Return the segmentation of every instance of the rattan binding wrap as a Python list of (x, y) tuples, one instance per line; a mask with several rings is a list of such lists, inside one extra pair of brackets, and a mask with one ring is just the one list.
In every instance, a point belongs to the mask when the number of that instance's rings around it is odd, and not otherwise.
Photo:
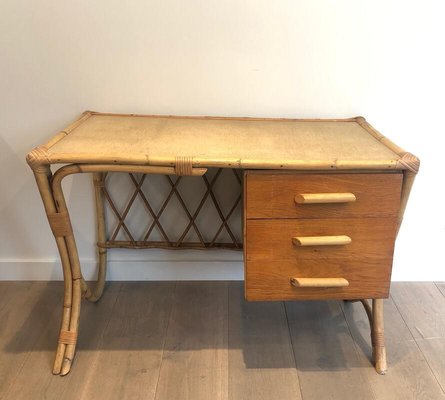
[(376, 331), (372, 336), (372, 345), (375, 347), (385, 347), (384, 338), (384, 332), (380, 331)]
[(70, 331), (62, 330), (60, 333), (58, 342), (61, 344), (67, 344), (72, 345), (76, 344), (77, 338), (77, 332), (73, 331)]
[(175, 162), (175, 171), (176, 175), (181, 176), (191, 176), (192, 174), (193, 169), (192, 162), (193, 164), (193, 159), (192, 157), (184, 156), (177, 156)]
[(406, 152), (398, 162), (402, 167), (399, 169), (405, 169), (417, 174), (420, 166), (420, 160), (414, 155), (408, 152)]
[(26, 160), (29, 166), (35, 171), (40, 167), (43, 165), (49, 165), (50, 163), (50, 159), (49, 159), (46, 146), (40, 146), (35, 148), (28, 153), (26, 157)]
[(72, 228), (69, 216), (67, 211), (61, 211), (63, 212), (53, 213), (47, 215), (50, 227), (55, 237), (62, 237), (72, 235)]

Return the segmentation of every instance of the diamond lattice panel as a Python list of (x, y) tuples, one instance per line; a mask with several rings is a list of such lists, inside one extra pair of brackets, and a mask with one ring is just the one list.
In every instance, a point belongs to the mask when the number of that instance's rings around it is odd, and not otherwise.
[(207, 173), (201, 177), (112, 173), (107, 174), (103, 190), (105, 200), (107, 227), (107, 240), (103, 247), (150, 248), (221, 248), (242, 249), (242, 230), (241, 226), (242, 198), (242, 173), (235, 169), (209, 169)]

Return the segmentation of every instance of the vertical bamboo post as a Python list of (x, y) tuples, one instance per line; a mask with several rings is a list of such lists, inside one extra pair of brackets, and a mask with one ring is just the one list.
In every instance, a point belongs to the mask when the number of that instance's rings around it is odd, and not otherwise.
[(386, 352), (384, 341), (384, 332), (383, 309), (383, 299), (373, 299), (372, 316), (371, 334), (373, 351), (373, 358), (375, 365), (376, 372), (382, 375), (386, 373), (387, 369)]
[(97, 245), (98, 271), (97, 282), (94, 291), (90, 296), (86, 297), (88, 301), (94, 302), (98, 301), (102, 295), (105, 285), (107, 262), (107, 249), (99, 246), (99, 244), (104, 243), (106, 239), (105, 211), (103, 189), (105, 182), (105, 178), (106, 174), (102, 172), (93, 173), (93, 181), (95, 194), (96, 216), (96, 232), (98, 247)]
[[(69, 256), (65, 240), (63, 236), (56, 236), (55, 238), (57, 247), (60, 255), (62, 266), (64, 281), (64, 292), (63, 307), (59, 338), (53, 369), (53, 374), (60, 374), (65, 353), (66, 347), (67, 346), (63, 339), (63, 332), (68, 332), (71, 312), (73, 291), (72, 290), (72, 276)], [(52, 177), (49, 165), (42, 165), (32, 169), (34, 174), (38, 188), (44, 207), (48, 219), (57, 212), (56, 204), (51, 190), (50, 181)]]

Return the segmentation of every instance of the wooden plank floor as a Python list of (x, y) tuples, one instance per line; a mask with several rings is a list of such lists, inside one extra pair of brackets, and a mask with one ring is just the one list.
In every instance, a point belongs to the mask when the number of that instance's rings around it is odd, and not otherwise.
[(385, 301), (385, 329), (390, 372), (384, 376), (376, 375), (370, 361), (371, 351), (367, 318), (361, 304), (332, 301), (247, 303), (243, 297), (242, 282), (113, 282), (108, 285), (104, 296), (98, 304), (82, 303), (81, 330), (76, 358), (71, 373), (65, 377), (52, 376), (51, 370), (61, 310), (62, 282), (0, 282), (0, 399), (132, 399), (168, 400), (183, 399), (260, 400), (389, 399), (445, 399), (445, 283), (393, 283), (390, 298)]

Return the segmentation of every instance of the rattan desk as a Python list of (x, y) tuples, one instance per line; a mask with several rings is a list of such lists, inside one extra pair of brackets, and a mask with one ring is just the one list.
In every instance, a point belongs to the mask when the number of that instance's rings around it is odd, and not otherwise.
[[(28, 154), (27, 161), (34, 173), (46, 213), (59, 250), (64, 276), (65, 291), (61, 326), (53, 373), (64, 375), (70, 371), (76, 348), (81, 300), (97, 301), (102, 295), (105, 278), (107, 248), (115, 247), (209, 248), (213, 247), (244, 248), (245, 292), (247, 300), (341, 299), (362, 301), (370, 321), (374, 360), (377, 372), (383, 373), (387, 370), (383, 333), (383, 298), (388, 297), (394, 244), (414, 178), (419, 168), (419, 160), (394, 144), (375, 130), (361, 117), (338, 120), (310, 120), (120, 115), (85, 112), (80, 118), (44, 145), (37, 147)], [(141, 180), (135, 179), (135, 174), (165, 174), (171, 185), (170, 197), (177, 194), (181, 205), (186, 209), (171, 175), (202, 177), (207, 188), (205, 197), (210, 197), (219, 206), (211, 187), (214, 181), (206, 178), (207, 168), (232, 169), (241, 187), (237, 203), (243, 199), (243, 245), (232, 236), (232, 243), (218, 243), (216, 235), (212, 240), (205, 240), (198, 232), (199, 242), (187, 243), (183, 236), (172, 243), (158, 219), (165, 208), (165, 203), (160, 211), (151, 210), (155, 226), (162, 232), (163, 241), (148, 241), (149, 233), (139, 241), (129, 234), (128, 241), (117, 241), (115, 237), (107, 237), (104, 214), (104, 202), (111, 199), (105, 185), (105, 176), (111, 172), (129, 172), (135, 186), (135, 195), (141, 194)], [(78, 173), (92, 173), (96, 197), (97, 223), (97, 241), (99, 269), (96, 287), (92, 291), (83, 278), (70, 219), (61, 184), (64, 177)], [(187, 228), (196, 227), (195, 220), (201, 205), (195, 210), (186, 212), (190, 221)], [(125, 211), (120, 213), (115, 210), (119, 218), (119, 228), (125, 228)], [(227, 226), (228, 217), (217, 207), (223, 226)], [(51, 164), (67, 164), (51, 174)]]

